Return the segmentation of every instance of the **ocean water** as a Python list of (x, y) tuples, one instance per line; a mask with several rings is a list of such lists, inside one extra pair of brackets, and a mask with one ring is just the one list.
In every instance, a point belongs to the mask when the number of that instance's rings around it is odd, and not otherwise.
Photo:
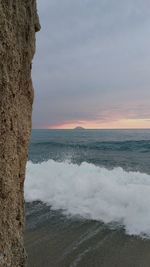
[[(51, 241), (47, 250), (47, 257), (51, 258), (51, 265), (40, 263), (44, 266), (103, 266), (105, 250), (107, 252), (114, 243), (117, 248), (121, 242), (129, 242), (128, 246), (130, 249), (130, 242), (134, 240), (134, 243), (144, 239), (150, 249), (150, 135), (150, 130), (33, 130), (29, 150), (29, 159), (27, 167), (25, 186), (27, 229), (32, 232), (38, 229), (45, 229), (47, 238), (49, 237)], [(138, 265), (141, 266), (150, 266), (150, 262), (146, 265)], [(123, 265), (111, 265), (114, 266), (128, 266)], [(126, 263), (130, 266), (135, 266), (132, 264)]]

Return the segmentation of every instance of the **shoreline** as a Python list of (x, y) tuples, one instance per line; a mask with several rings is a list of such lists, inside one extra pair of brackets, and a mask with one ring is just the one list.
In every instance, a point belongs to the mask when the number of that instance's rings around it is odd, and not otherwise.
[[(43, 214), (45, 214), (43, 219), (31, 227), (31, 218), (27, 219), (27, 228), (25, 232), (25, 243), (28, 256), (28, 263), (27, 267), (71, 267), (75, 266), (80, 267), (95, 267), (99, 266), (104, 267), (142, 267), (150, 267), (150, 239), (143, 239), (137, 236), (127, 236), (122, 229), (111, 230), (105, 225), (95, 221), (85, 220), (79, 220), (71, 218), (67, 218), (58, 212), (53, 211), (49, 217), (49, 208), (45, 206)], [(35, 222), (37, 217), (34, 216)]]

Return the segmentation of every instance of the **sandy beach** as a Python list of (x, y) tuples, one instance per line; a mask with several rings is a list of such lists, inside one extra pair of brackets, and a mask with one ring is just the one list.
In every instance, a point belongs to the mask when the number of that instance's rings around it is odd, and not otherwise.
[(93, 222), (89, 220), (76, 220), (71, 218), (67, 218), (64, 216), (59, 214), (59, 226), (57, 221), (58, 213), (53, 211), (48, 215), (49, 208), (43, 205), (42, 213), (44, 217), (40, 222), (34, 213), (34, 217), (36, 222), (34, 225), (31, 217), (27, 223), (27, 228), (25, 234), (25, 242), (28, 255), (28, 267), (71, 267), (75, 266), (82, 267), (124, 267), (150, 267), (150, 240), (140, 238), (126, 235), (123, 230), (112, 230), (105, 225), (98, 222)]

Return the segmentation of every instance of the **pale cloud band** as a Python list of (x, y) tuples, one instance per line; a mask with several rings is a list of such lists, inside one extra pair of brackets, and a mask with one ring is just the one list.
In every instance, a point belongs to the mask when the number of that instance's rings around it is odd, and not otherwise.
[(79, 123), (88, 127), (107, 128), (111, 125), (112, 128), (150, 128), (150, 77), (149, 73), (150, 67), (150, 2), (146, 0), (126, 0), (128, 1), (118, 0), (111, 1), (103, 0), (43, 0), (38, 0), (38, 7), (42, 25), (42, 29), (38, 36), (37, 43), (37, 53), (33, 70), (34, 82), (36, 90), (36, 99), (34, 107), (33, 128), (58, 127), (69, 127)]

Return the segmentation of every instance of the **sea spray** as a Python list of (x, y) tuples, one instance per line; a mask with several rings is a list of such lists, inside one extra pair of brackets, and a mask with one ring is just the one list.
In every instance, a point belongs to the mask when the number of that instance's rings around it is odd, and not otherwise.
[(25, 197), (26, 201), (34, 201), (39, 200), (50, 205), (52, 209), (61, 209), (65, 214), (69, 214), (75, 216), (79, 216), (88, 219), (100, 221), (107, 223), (113, 223), (122, 225), (125, 229), (127, 234), (140, 235), (150, 237), (150, 176), (146, 174), (138, 172), (127, 172), (121, 168), (115, 168), (111, 170), (93, 165), (85, 162), (80, 165), (74, 164), (67, 162), (58, 162), (53, 160), (49, 160), (44, 162), (35, 164), (28, 161), (25, 185)]

